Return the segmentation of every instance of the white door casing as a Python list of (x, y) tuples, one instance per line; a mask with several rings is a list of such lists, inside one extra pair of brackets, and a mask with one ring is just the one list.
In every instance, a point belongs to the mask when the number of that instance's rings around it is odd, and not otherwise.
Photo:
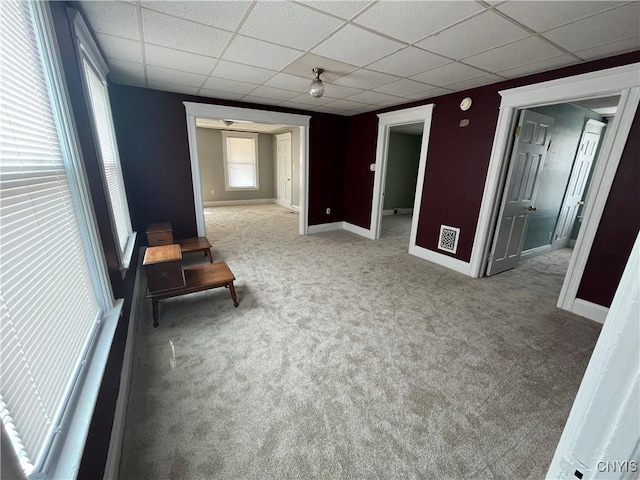
[(554, 122), (554, 118), (531, 111), (525, 110), (521, 112), (515, 135), (516, 139), (514, 143), (501, 206), (489, 260), (487, 275), (492, 275), (516, 267), (519, 263), (526, 234), (530, 215), (535, 214), (535, 202), (540, 176), (550, 142), (550, 136)]
[(635, 116), (640, 98), (640, 63), (633, 64), (559, 79), (498, 92), (502, 98), (477, 226), (472, 251), (468, 275), (477, 278), (484, 275), (490, 238), (497, 213), (497, 201), (500, 191), (500, 178), (510, 138), (510, 129), (518, 109), (582, 100), (590, 98), (620, 95), (616, 117), (609, 126), (610, 134), (605, 135), (600, 152), (599, 159), (595, 167), (586, 201), (583, 224), (576, 241), (573, 254), (558, 302), (558, 307), (570, 311), (574, 310), (577, 292), (613, 180)]
[(277, 135), (276, 136), (277, 166), (277, 200), (279, 205), (287, 208), (291, 208), (292, 202), (292, 174), (291, 141), (291, 133), (286, 133)]
[(196, 127), (196, 118), (229, 119), (259, 123), (289, 125), (299, 127), (300, 133), (299, 178), (293, 179), (300, 182), (300, 196), (299, 233), (303, 235), (308, 233), (309, 155), (309, 134), (310, 116), (244, 108), (189, 102), (183, 102), (185, 107), (191, 166), (194, 201), (197, 230), (199, 236), (205, 236), (205, 225), (197, 144)]
[(568, 245), (580, 205), (584, 204), (585, 187), (594, 161), (604, 123), (590, 119), (585, 126), (574, 162), (553, 237), (553, 249), (561, 248)]

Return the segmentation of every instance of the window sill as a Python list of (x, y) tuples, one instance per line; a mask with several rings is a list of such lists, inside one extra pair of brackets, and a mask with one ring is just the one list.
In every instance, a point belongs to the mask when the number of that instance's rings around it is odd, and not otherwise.
[(91, 357), (86, 374), (82, 381), (82, 385), (68, 422), (69, 428), (66, 435), (60, 439), (61, 444), (59, 449), (56, 453), (51, 466), (44, 478), (76, 478), (78, 473), (96, 403), (116, 329), (121, 316), (124, 302), (119, 298), (112, 309), (104, 314), (98, 339)]
[(130, 266), (131, 261), (136, 241), (137, 236), (137, 232), (134, 231), (129, 237), (127, 244), (121, 257), (121, 263), (120, 270), (122, 279), (124, 279)]

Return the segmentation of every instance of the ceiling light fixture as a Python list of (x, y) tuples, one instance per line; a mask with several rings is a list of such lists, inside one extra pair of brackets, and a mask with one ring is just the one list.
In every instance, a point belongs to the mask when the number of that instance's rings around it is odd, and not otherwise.
[(227, 127), (233, 125), (235, 122), (231, 120), (222, 120), (222, 124), (223, 122)]
[(313, 70), (315, 77), (311, 83), (309, 92), (312, 97), (318, 98), (322, 97), (324, 93), (325, 88), (320, 76), (324, 71), (322, 68), (313, 68)]

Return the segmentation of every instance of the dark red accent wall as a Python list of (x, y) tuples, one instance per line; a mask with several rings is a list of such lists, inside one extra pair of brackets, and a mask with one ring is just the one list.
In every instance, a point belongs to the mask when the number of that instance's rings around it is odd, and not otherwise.
[(577, 295), (578, 298), (587, 300), (599, 305), (610, 306), (634, 243), (640, 229), (640, 114), (637, 112), (619, 165), (612, 186)]
[[(348, 127), (349, 134), (347, 149), (345, 194), (345, 221), (366, 228), (370, 227), (373, 184), (373, 175), (367, 166), (375, 161), (377, 134), (377, 114), (420, 105), (434, 104), (420, 217), (418, 225), (417, 245), (435, 251), (441, 223), (458, 227), (462, 230), (457, 253), (449, 256), (469, 262), (492, 147), (502, 90), (627, 64), (640, 61), (640, 51), (627, 54), (569, 67), (398, 106), (349, 118)], [(621, 182), (614, 186), (614, 196), (628, 197), (632, 195), (628, 185)], [(460, 101), (467, 96), (473, 98), (473, 106), (469, 111), (462, 113), (459, 108)], [(611, 209), (605, 213), (611, 217), (610, 223), (622, 222), (622, 216)], [(601, 302), (585, 287), (584, 291), (590, 298), (580, 297), (596, 303)], [(463, 128), (459, 127), (459, 121), (464, 118), (471, 120), (469, 125)], [(612, 265), (610, 269), (618, 272), (610, 278), (620, 278), (622, 271)], [(591, 276), (586, 271), (583, 283), (590, 284)], [(595, 259), (599, 254), (598, 246), (594, 245), (593, 254)], [(623, 154), (630, 159), (632, 154), (630, 149)], [(631, 249), (633, 242), (619, 250)]]
[[(109, 89), (122, 166), (134, 228), (143, 233), (147, 224), (160, 221), (170, 221), (176, 238), (193, 236), (197, 234), (184, 101), (264, 109), (310, 115), (310, 162), (309, 225), (342, 220), (344, 199), (344, 165), (346, 138), (346, 117), (226, 101), (141, 88), (112, 84)], [(327, 207), (331, 208), (331, 215), (324, 214)]]
[(112, 289), (115, 297), (124, 300), (122, 315), (116, 331), (104, 374), (79, 471), (78, 478), (102, 478), (109, 445), (111, 429), (113, 421), (121, 374), (138, 259), (139, 248), (135, 248), (131, 263), (132, 267), (127, 273), (124, 280), (121, 276), (116, 243), (110, 220), (107, 201), (104, 190), (100, 163), (97, 156), (96, 143), (89, 121), (89, 113), (87, 100), (83, 94), (81, 73), (79, 67), (75, 43), (73, 41), (65, 3), (51, 2), (50, 5), (64, 74), (68, 89), (82, 156), (85, 168), (101, 241), (108, 269)]

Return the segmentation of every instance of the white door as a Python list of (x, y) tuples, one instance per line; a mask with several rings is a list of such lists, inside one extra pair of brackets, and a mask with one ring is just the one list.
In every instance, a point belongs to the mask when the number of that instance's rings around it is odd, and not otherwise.
[(552, 245), (553, 249), (561, 248), (567, 246), (569, 242), (580, 206), (584, 204), (584, 199), (585, 189), (600, 140), (602, 130), (605, 124), (594, 120), (589, 120), (583, 133), (577, 155), (576, 156), (567, 188), (556, 226), (553, 244)]
[(277, 143), (277, 161), (278, 189), (277, 195), (278, 204), (286, 208), (290, 208), (291, 206), (292, 189), (291, 178), (292, 167), (291, 162), (291, 133), (284, 133), (286, 134), (276, 135)]
[(487, 275), (492, 275), (516, 267), (519, 262), (527, 229), (529, 215), (537, 210), (534, 204), (540, 175), (549, 144), (551, 129), (555, 120), (551, 117), (525, 110), (521, 112), (515, 135), (515, 140), (505, 185), (504, 193), (488, 264)]

